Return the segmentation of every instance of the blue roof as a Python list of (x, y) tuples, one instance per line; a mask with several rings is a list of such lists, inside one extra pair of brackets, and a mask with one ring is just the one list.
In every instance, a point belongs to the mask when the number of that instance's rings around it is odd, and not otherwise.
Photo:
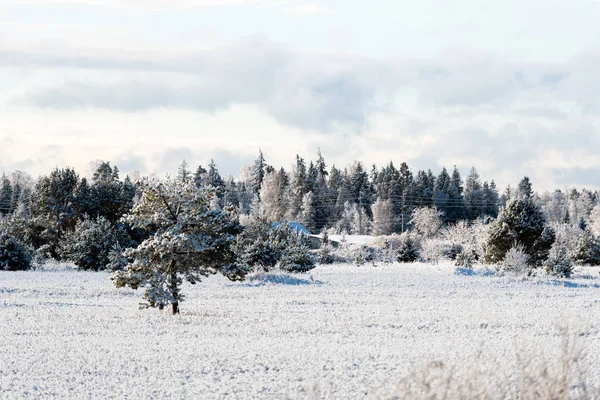
[[(307, 235), (311, 235), (311, 232), (300, 223), (298, 222), (290, 222), (286, 224), (291, 227), (297, 233)], [(272, 224), (275, 229), (276, 229), (282, 224), (279, 222), (273, 222)]]

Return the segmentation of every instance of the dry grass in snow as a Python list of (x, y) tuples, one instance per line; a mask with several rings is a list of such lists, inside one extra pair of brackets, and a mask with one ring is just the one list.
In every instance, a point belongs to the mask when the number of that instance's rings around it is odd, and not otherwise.
[(174, 317), (165, 312), (138, 309), (141, 293), (113, 287), (106, 273), (80, 272), (67, 267), (14, 273), (0, 272), (0, 398), (199, 398), (206, 399), (399, 398), (593, 398), (600, 383), (600, 279), (596, 269), (578, 270), (572, 279), (496, 277), (483, 270), (458, 272), (451, 265), (398, 264), (377, 267), (344, 265), (320, 266), (307, 275), (256, 275), (245, 282), (233, 283), (215, 275), (196, 286), (183, 286), (187, 299), (182, 305), (182, 314)]

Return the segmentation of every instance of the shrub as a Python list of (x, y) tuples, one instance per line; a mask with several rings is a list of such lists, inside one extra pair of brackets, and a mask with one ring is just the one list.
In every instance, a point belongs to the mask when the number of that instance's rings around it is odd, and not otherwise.
[(417, 235), (411, 233), (405, 232), (398, 237), (396, 258), (398, 262), (414, 262), (419, 259), (420, 243), (420, 237)]
[(373, 248), (363, 244), (355, 247), (354, 258), (354, 263), (358, 266), (364, 265), (367, 262), (375, 262), (375, 252)]
[(530, 276), (532, 272), (532, 268), (528, 264), (530, 257), (524, 250), (523, 246), (519, 245), (515, 245), (509, 249), (501, 263), (496, 266), (497, 271), (501, 274), (507, 273), (511, 273), (519, 275), (525, 275)]
[(4, 230), (0, 230), (0, 270), (9, 271), (27, 270), (31, 267), (32, 259), (31, 251), (19, 240)]
[(335, 261), (333, 254), (333, 248), (329, 241), (327, 232), (325, 231), (323, 234), (320, 248), (318, 250), (316, 253), (317, 262), (321, 264), (331, 264)]
[(575, 240), (571, 256), (574, 262), (578, 264), (600, 265), (600, 242), (588, 228)]
[(261, 268), (266, 271), (274, 268), (281, 257), (281, 249), (278, 244), (279, 240), (276, 236), (276, 232), (272, 225), (266, 218), (258, 216), (253, 216), (245, 227), (243, 231), (236, 239), (235, 249), (236, 255), (239, 261), (254, 268)]
[(550, 275), (560, 277), (569, 278), (573, 271), (573, 262), (569, 256), (567, 251), (564, 247), (560, 246), (553, 246), (549, 252), (549, 256), (544, 265), (546, 272)]
[(315, 260), (306, 241), (304, 236), (293, 231), (288, 225), (285, 226), (280, 226), (278, 234), (282, 237), (278, 243), (282, 244), (281, 253), (281, 257), (278, 264), (280, 269), (287, 272), (305, 272), (315, 268)]
[(455, 266), (471, 269), (475, 258), (473, 252), (466, 250), (462, 250), (456, 257), (455, 262)]
[(433, 239), (427, 239), (423, 241), (420, 252), (420, 255), (423, 260), (436, 264), (441, 260), (439, 259), (449, 258), (448, 256), (450, 252), (450, 245), (443, 241), (435, 238)]

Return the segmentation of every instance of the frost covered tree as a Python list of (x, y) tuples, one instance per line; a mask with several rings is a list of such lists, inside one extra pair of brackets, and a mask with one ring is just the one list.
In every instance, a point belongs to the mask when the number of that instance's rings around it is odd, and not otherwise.
[(255, 161), (252, 167), (251, 176), (251, 184), (253, 193), (254, 193), (258, 196), (263, 182), (263, 180), (266, 174), (266, 164), (265, 159), (263, 155), (262, 150), (259, 149), (259, 156)]
[(516, 245), (522, 246), (523, 250), (529, 257), (529, 262), (534, 265), (538, 265), (547, 258), (548, 253), (555, 239), (554, 231), (545, 224), (544, 214), (531, 197), (525, 197), (522, 190), (521, 195), (510, 201), (497, 218), (490, 226), (486, 243), (485, 260), (489, 263), (497, 263), (501, 261), (509, 250)]
[(26, 270), (31, 267), (32, 259), (31, 252), (24, 243), (12, 235), (6, 230), (0, 227), (0, 271), (11, 271)]
[(318, 219), (315, 197), (312, 192), (307, 192), (303, 197), (301, 209), (300, 221), (311, 233), (316, 233), (318, 229)]
[(486, 200), (484, 191), (481, 183), (479, 175), (474, 166), (472, 167), (465, 181), (465, 192), (464, 199), (467, 215), (470, 220), (473, 220), (481, 217), (486, 214)]
[(259, 209), (261, 214), (266, 217), (269, 221), (274, 222), (282, 221), (287, 211), (286, 185), (285, 172), (283, 171), (274, 171), (267, 174), (263, 180), (259, 195), (260, 201)]
[(423, 208), (418, 208), (413, 211), (410, 223), (415, 231), (426, 238), (432, 237), (438, 232), (442, 225), (441, 214), (437, 209), (428, 207), (421, 207)]
[(517, 198), (522, 200), (525, 199), (532, 199), (534, 194), (532, 188), (532, 184), (529, 177), (526, 176), (519, 182), (515, 196)]
[(38, 227), (40, 242), (44, 242), (44, 247), (41, 251), (46, 255), (60, 259), (59, 243), (66, 232), (73, 229), (77, 220), (76, 206), (77, 202), (76, 191), (79, 181), (79, 177), (75, 170), (70, 168), (60, 169), (56, 168), (47, 176), (43, 177), (37, 182), (31, 204), (31, 211), (33, 215), (33, 223)]
[(7, 215), (13, 212), (14, 208), (13, 207), (13, 188), (11, 183), (6, 174), (3, 174), (1, 179), (0, 188), (0, 216)]
[(394, 212), (393, 207), (393, 202), (389, 199), (385, 200), (379, 199), (373, 204), (373, 226), (372, 231), (373, 235), (389, 235), (394, 232), (395, 222)]
[(282, 249), (276, 236), (276, 232), (271, 221), (266, 217), (255, 213), (251, 215), (250, 219), (244, 228), (242, 233), (237, 236), (235, 247), (235, 253), (240, 263), (247, 266), (252, 269), (262, 268), (265, 272), (275, 267), (281, 256)]
[(600, 203), (598, 203), (592, 210), (590, 214), (589, 225), (590, 230), (592, 231), (594, 235), (600, 237)]
[(192, 175), (189, 169), (188, 164), (184, 158), (180, 164), (178, 168), (178, 170), (177, 179), (183, 182), (187, 182), (191, 180), (192, 179)]
[(573, 262), (569, 256), (568, 252), (563, 247), (559, 246), (552, 246), (549, 252), (547, 260), (545, 260), (544, 265), (547, 274), (559, 277), (569, 278), (573, 271)]
[(67, 233), (61, 244), (61, 252), (63, 257), (77, 265), (80, 269), (96, 271), (106, 269), (111, 262), (110, 255), (111, 251), (117, 247), (121, 247), (125, 248), (130, 247), (134, 244), (125, 229), (121, 224), (112, 224), (105, 218), (101, 216), (94, 219), (85, 219), (78, 222), (73, 232)]
[(242, 280), (247, 271), (236, 264), (233, 248), (235, 237), (242, 229), (234, 214), (228, 210), (210, 208), (211, 199), (215, 196), (214, 188), (196, 188), (192, 184), (169, 180), (161, 182), (146, 179), (139, 182), (140, 200), (122, 220), (135, 228), (151, 230), (154, 234), (145, 240), (136, 248), (127, 249), (124, 254), (130, 262), (124, 269), (113, 274), (112, 279), (117, 287), (129, 286), (134, 289), (145, 287), (146, 306), (162, 308), (170, 302), (173, 314), (179, 313), (179, 303), (184, 299), (180, 289), (184, 279), (193, 284), (212, 274), (221, 273), (233, 280)]
[(574, 262), (578, 264), (600, 265), (600, 240), (592, 233), (590, 229), (586, 229), (574, 242), (571, 256)]

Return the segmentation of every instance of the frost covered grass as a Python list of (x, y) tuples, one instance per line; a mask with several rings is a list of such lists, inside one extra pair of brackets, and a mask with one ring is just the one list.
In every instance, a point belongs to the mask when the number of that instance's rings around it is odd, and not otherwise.
[(576, 268), (571, 279), (499, 277), (484, 269), (464, 270), (444, 263), (434, 266), (423, 264), (396, 264), (374, 267), (369, 264), (359, 267), (348, 265), (319, 266), (307, 274), (293, 275), (272, 273), (254, 275), (244, 282), (233, 283), (218, 274), (197, 285), (182, 287), (187, 300), (181, 304), (181, 315), (172, 316), (166, 311), (138, 309), (142, 291), (114, 288), (105, 272), (81, 272), (62, 264), (33, 271), (0, 273), (0, 398), (200, 398), (204, 399), (255, 398), (452, 398), (593, 398), (594, 387), (600, 386), (600, 276), (595, 268)]

